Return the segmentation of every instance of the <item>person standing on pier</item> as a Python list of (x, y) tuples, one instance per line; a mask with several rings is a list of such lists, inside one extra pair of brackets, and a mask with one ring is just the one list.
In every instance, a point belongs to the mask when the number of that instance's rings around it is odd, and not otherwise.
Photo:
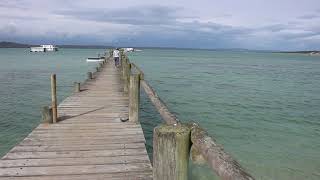
[(113, 51), (113, 55), (115, 63), (115, 66), (118, 67), (119, 65), (120, 58), (119, 60), (119, 55), (120, 51), (119, 53), (119, 48), (118, 48)]

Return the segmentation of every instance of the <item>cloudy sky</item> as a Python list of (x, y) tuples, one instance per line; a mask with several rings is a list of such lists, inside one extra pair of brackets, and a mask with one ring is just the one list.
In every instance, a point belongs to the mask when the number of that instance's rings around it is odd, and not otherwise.
[(99, 0), (0, 0), (0, 41), (11, 41), (27, 43), (82, 44), (141, 46), (194, 48), (241, 48), (271, 50), (297, 50), (320, 49), (320, 0), (197, 0)]

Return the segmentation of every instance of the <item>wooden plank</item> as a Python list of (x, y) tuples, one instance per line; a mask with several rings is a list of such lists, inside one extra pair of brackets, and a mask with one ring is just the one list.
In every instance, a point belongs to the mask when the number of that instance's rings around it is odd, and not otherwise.
[(57, 138), (61, 137), (72, 138), (85, 138), (90, 137), (90, 139), (101, 136), (103, 137), (106, 136), (110, 137), (115, 136), (131, 136), (131, 137), (136, 135), (140, 136), (144, 134), (143, 133), (142, 131), (115, 131), (111, 132), (107, 131), (103, 132), (97, 132), (93, 131), (95, 132), (88, 132), (86, 133), (82, 132), (74, 133), (76, 132), (71, 133), (67, 132), (63, 133), (56, 133), (52, 132), (48, 133), (38, 133), (34, 132), (29, 135), (28, 134), (28, 138), (38, 138), (36, 139), (45, 138)]
[(52, 166), (61, 166), (66, 165), (64, 166), (79, 165), (91, 165), (97, 164), (95, 165), (112, 164), (117, 164), (144, 163), (148, 163), (150, 162), (148, 158), (148, 157), (143, 154), (141, 155), (128, 155), (124, 156), (102, 157), (85, 157), (77, 158), (79, 157), (73, 158), (75, 157), (69, 158), (65, 158), (43, 159), (22, 159), (4, 160), (0, 161), (0, 168), (19, 167), (31, 167)]
[(63, 124), (49, 124), (51, 125), (45, 124), (41, 124), (36, 128), (38, 129), (55, 128), (59, 129), (60, 128), (78, 128), (78, 127), (83, 129), (88, 128), (96, 128), (101, 129), (111, 127), (116, 127), (124, 129), (127, 128), (140, 128), (141, 126), (137, 124), (132, 124), (125, 122), (127, 123), (118, 122), (120, 123), (91, 123), (85, 123)]
[(0, 161), (0, 180), (24, 179), (29, 180), (40, 180), (89, 179), (152, 179), (152, 167), (146, 150), (144, 135), (140, 124), (127, 122), (121, 122), (120, 117), (128, 117), (128, 107), (129, 103), (128, 96), (123, 91), (123, 85), (120, 79), (120, 73), (112, 64), (108, 64), (103, 67), (100, 72), (92, 74), (94, 79), (86, 81), (81, 87), (82, 91), (74, 93), (63, 101), (58, 107), (58, 114), (61, 121), (56, 124), (41, 124), (36, 128), (21, 142), (3, 157)]
[(93, 179), (102, 180), (106, 179), (111, 180), (120, 180), (127, 179), (130, 177), (129, 179), (136, 180), (151, 180), (152, 178), (152, 172), (148, 171), (140, 172), (139, 171), (135, 172), (131, 172), (127, 172), (107, 173), (91, 174), (71, 175), (65, 175), (37, 176), (30, 176), (10, 177), (0, 177), (0, 180), (95, 180)]
[(49, 152), (51, 151), (43, 152), (10, 152), (6, 154), (3, 158), (4, 159), (39, 159), (48, 158), (46, 159), (53, 158), (64, 158), (77, 157), (81, 158), (90, 157), (96, 157), (115, 156), (136, 155), (142, 155), (146, 153), (145, 147), (140, 149), (126, 149), (106, 150), (97, 150), (77, 151), (64, 151), (54, 152), (56, 151)]
[(30, 140), (26, 140), (22, 141), (19, 145), (23, 146), (30, 145), (38, 146), (43, 145), (69, 145), (67, 144), (74, 145), (79, 145), (83, 144), (87, 145), (92, 144), (103, 144), (105, 145), (111, 143), (111, 142), (116, 143), (122, 144), (125, 143), (132, 143), (145, 142), (145, 139), (143, 138), (138, 138), (135, 137), (131, 138), (114, 138), (113, 140), (109, 141), (102, 139), (95, 140), (89, 141), (84, 141), (80, 139), (76, 140), (63, 140), (57, 141), (59, 140), (53, 141), (55, 140), (49, 141), (44, 141)]
[[(24, 142), (38, 142), (43, 141), (47, 142), (66, 141), (75, 141), (79, 140), (84, 141), (88, 141), (92, 140), (97, 141), (114, 141), (122, 139), (130, 139), (134, 136), (130, 135), (125, 135), (125, 134), (123, 135), (105, 136), (90, 136), (78, 137), (80, 136), (72, 137), (66, 137), (62, 136), (52, 137), (42, 137), (40, 136), (36, 138), (37, 137), (29, 138), (30, 137), (25, 138)], [(134, 138), (141, 140), (145, 139), (142, 133), (139, 134), (135, 135)]]
[(119, 149), (138, 149), (145, 148), (145, 144), (143, 143), (126, 143), (128, 144), (122, 143), (117, 144), (111, 143), (104, 145), (99, 144), (97, 145), (69, 145), (67, 146), (51, 145), (31, 146), (33, 145), (27, 146), (16, 146), (9, 152), (32, 152), (51, 151), (74, 151), (79, 150), (77, 151), (94, 150), (100, 150)]
[(0, 176), (31, 176), (52, 175), (56, 175), (85, 174), (108, 173), (126, 172), (139, 171), (146, 171), (150, 170), (151, 166), (150, 164), (146, 163), (131, 163), (129, 164), (116, 164), (94, 165), (83, 165), (61, 166), (54, 166), (32, 167), (20, 167), (4, 168), (0, 168)]
[(67, 129), (69, 128), (63, 129), (58, 129), (60, 128), (52, 129), (35, 129), (32, 133), (44, 134), (51, 133), (70, 133), (68, 134), (77, 133), (84, 133), (82, 134), (91, 133), (100, 133), (111, 132), (109, 133), (116, 132), (120, 132), (118, 131), (125, 132), (136, 132), (141, 131), (139, 132), (143, 131), (139, 128), (131, 127), (133, 128), (119, 128), (111, 129), (113, 128), (97, 129), (92, 128), (90, 129)]

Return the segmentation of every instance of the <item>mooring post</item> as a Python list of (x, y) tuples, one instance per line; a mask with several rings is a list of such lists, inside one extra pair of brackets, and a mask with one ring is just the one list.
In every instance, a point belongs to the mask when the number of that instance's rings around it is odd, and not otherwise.
[(53, 118), (52, 122), (55, 123), (57, 122), (57, 103), (56, 88), (56, 76), (57, 75), (53, 74), (51, 76), (51, 91), (52, 107), (51, 105), (52, 109), (52, 120)]
[(74, 92), (76, 93), (81, 91), (80, 87), (80, 83), (76, 82), (74, 82)]
[(123, 68), (123, 64), (124, 64), (122, 56), (122, 54), (120, 54), (119, 59), (119, 66), (122, 70)]
[(125, 64), (124, 59), (121, 60), (122, 62), (121, 68), (122, 72), (122, 78), (124, 81), (125, 77), (125, 66), (126, 62)]
[(132, 74), (131, 76), (130, 74), (130, 78), (129, 95), (129, 121), (132, 122), (138, 122), (139, 118), (139, 110), (140, 92), (140, 74)]
[(87, 78), (88, 80), (92, 79), (92, 72), (87, 72)]
[(52, 123), (52, 108), (48, 107), (49, 106), (44, 106), (42, 109), (42, 122), (47, 123)]
[(126, 65), (127, 63), (126, 69), (127, 67), (126, 71), (127, 75), (126, 73), (127, 79), (127, 85), (129, 89), (130, 78), (131, 70), (131, 64), (130, 64), (128, 59), (126, 59)]
[(122, 65), (124, 67), (122, 68), (123, 72), (123, 77), (124, 89), (124, 93), (125, 93), (127, 94), (129, 90), (128, 87), (129, 89), (128, 82), (130, 77), (128, 75), (128, 64), (125, 58), (123, 59), (124, 61)]
[(169, 125), (163, 124), (154, 128), (153, 143), (153, 176), (154, 180), (184, 180), (188, 179), (188, 168), (190, 144), (190, 127), (181, 124), (175, 125)]

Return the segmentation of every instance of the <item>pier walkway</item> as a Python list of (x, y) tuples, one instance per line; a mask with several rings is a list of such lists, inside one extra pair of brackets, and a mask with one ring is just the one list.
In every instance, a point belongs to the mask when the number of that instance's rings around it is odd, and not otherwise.
[(74, 93), (59, 104), (58, 109), (59, 122), (52, 124), (42, 123), (30, 133), (27, 137), (4, 156), (0, 161), (0, 180), (11, 180), (15, 179), (34, 180), (57, 180), (74, 179), (78, 180), (109, 179), (152, 179), (152, 167), (145, 146), (145, 138), (141, 127), (139, 123), (131, 122), (121, 122), (121, 118), (128, 119), (128, 110), (129, 102), (127, 93), (124, 93), (121, 77), (121, 71), (115, 68), (112, 62), (106, 62), (98, 72), (94, 74), (94, 78), (85, 82), (81, 88), (81, 92)]
[[(51, 75), (52, 104), (51, 108), (45, 107), (42, 111), (44, 122), (34, 129), (22, 142), (17, 145), (0, 160), (0, 180), (70, 180), (94, 180), (98, 179), (129, 180), (145, 179), (162, 180), (187, 180), (190, 173), (189, 168), (189, 161), (193, 161), (193, 165), (200, 165), (207, 164), (218, 177), (223, 180), (255, 180), (252, 176), (205, 131), (197, 122), (187, 123), (181, 121), (173, 114), (151, 86), (145, 79), (143, 71), (136, 65), (130, 62), (128, 57), (125, 53), (121, 53), (121, 68), (115, 68), (112, 61), (108, 58), (96, 68), (96, 73), (88, 72), (88, 79), (81, 87), (79, 82), (74, 84), (74, 93), (57, 106), (56, 99), (56, 75)], [(140, 89), (141, 87), (164, 121), (153, 129), (153, 163), (152, 167), (145, 146), (145, 138), (139, 121)]]

